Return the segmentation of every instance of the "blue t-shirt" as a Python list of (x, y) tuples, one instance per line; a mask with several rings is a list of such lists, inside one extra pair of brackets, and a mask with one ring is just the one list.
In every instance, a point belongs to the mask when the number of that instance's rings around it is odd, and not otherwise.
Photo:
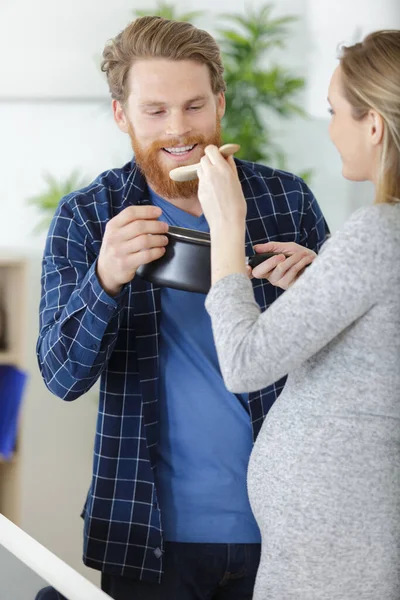
[[(246, 481), (248, 463), (252, 445), (252, 433), (246, 395), (234, 395), (226, 389), (220, 371), (209, 317), (204, 305), (206, 295), (165, 288), (161, 290), (160, 350), (160, 384), (159, 389), (160, 411), (160, 437), (157, 451), (156, 484), (165, 541), (200, 543), (260, 543), (260, 534), (249, 504)], [(205, 216), (196, 217), (176, 207), (151, 191), (151, 202), (163, 210), (160, 219), (172, 225), (209, 232)]]

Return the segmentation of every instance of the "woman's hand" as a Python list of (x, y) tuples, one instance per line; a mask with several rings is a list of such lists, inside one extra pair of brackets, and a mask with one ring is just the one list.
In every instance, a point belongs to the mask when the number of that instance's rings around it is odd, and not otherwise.
[(255, 253), (273, 252), (279, 254), (266, 260), (252, 270), (248, 268), (252, 276), (256, 278), (265, 278), (274, 286), (287, 290), (301, 275), (307, 267), (313, 262), (317, 255), (314, 251), (310, 249), (293, 242), (270, 242), (254, 246)]
[(205, 148), (205, 154), (200, 161), (198, 172), (199, 182), (198, 197), (212, 234), (213, 229), (223, 230), (227, 228), (240, 229), (244, 228), (247, 209), (246, 203), (238, 176), (235, 162), (232, 156), (224, 158), (216, 146), (210, 145)]
[(223, 157), (216, 146), (206, 146), (205, 155), (201, 160), (198, 170), (199, 183), (198, 196), (205, 216), (210, 227), (211, 245), (212, 284), (214, 284), (220, 279), (234, 273), (246, 273), (245, 246), (245, 222), (247, 207), (238, 176), (235, 163), (231, 155), (227, 160)]

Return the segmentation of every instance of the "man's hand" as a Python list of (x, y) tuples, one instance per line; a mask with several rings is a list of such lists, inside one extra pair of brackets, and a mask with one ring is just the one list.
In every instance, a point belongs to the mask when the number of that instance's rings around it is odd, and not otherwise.
[(281, 288), (285, 290), (289, 288), (293, 283), (302, 273), (307, 266), (311, 264), (316, 257), (316, 253), (311, 250), (293, 242), (270, 242), (265, 244), (256, 245), (254, 249), (256, 253), (272, 252), (283, 253), (266, 260), (252, 270), (251, 275), (256, 278), (265, 278), (273, 285)]
[(109, 294), (113, 296), (118, 294), (124, 284), (132, 280), (135, 275), (137, 268), (141, 265), (149, 263), (163, 256), (168, 240), (165, 234), (168, 230), (168, 224), (157, 220), (162, 212), (160, 208), (152, 206), (129, 206), (107, 223), (97, 263), (97, 275), (104, 290)]

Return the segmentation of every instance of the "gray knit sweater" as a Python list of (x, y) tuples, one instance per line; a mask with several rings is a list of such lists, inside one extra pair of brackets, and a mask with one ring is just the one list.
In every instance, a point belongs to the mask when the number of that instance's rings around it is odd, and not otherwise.
[(400, 205), (373, 205), (357, 211), (342, 230), (324, 245), (320, 255), (292, 287), (262, 314), (254, 299), (251, 282), (243, 274), (231, 275), (219, 281), (210, 291), (205, 304), (210, 315), (221, 368), (228, 389), (234, 392), (248, 392), (263, 388), (289, 372), (287, 384), (267, 416), (253, 450), (248, 471), (248, 486), (251, 505), (262, 533), (262, 555), (254, 595), (254, 600), (398, 600), (400, 596)]

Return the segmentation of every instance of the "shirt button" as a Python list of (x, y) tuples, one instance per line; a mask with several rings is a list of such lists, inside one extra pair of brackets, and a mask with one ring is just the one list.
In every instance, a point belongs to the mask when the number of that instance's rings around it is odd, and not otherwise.
[(108, 311), (110, 311), (110, 312), (114, 311), (114, 307), (110, 305), (107, 306)]
[(156, 548), (154, 551), (154, 554), (158, 559), (161, 558), (162, 554), (162, 552), (160, 548)]
[(96, 344), (92, 344), (91, 347), (93, 350), (97, 350), (98, 349), (98, 345)]

